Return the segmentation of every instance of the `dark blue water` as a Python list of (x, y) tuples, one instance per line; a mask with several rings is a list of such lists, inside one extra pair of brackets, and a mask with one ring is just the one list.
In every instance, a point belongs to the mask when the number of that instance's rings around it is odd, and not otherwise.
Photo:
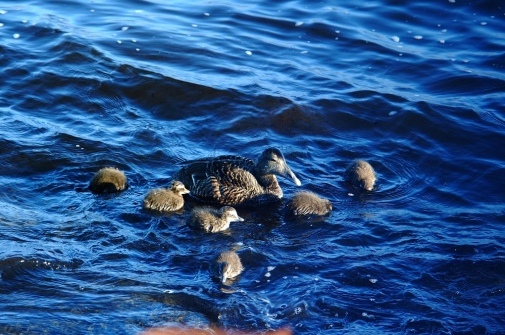
[[(15, 1), (0, 3), (0, 183), (0, 334), (135, 334), (151, 327), (167, 324), (258, 331), (288, 327), (296, 334), (505, 334), (505, 149), (505, 4), (495, 1), (299, 1)], [(246, 222), (232, 223), (230, 231), (210, 235), (189, 230), (184, 222), (192, 204), (188, 202), (184, 213), (157, 217), (141, 211), (142, 199), (150, 189), (167, 185), (184, 160), (223, 154), (241, 155), (254, 159), (268, 146), (279, 147), (303, 184), (300, 189), (284, 178), (280, 180), (286, 199), (302, 188), (332, 200), (334, 210), (327, 220), (287, 222), (278, 205), (238, 211)], [(226, 291), (209, 277), (209, 263), (216, 252), (236, 247), (246, 270)], [(368, 160), (378, 173), (378, 190), (359, 196), (343, 182), (344, 167), (356, 157)], [(86, 186), (97, 169), (112, 165), (126, 172), (130, 188), (117, 195), (92, 195)]]

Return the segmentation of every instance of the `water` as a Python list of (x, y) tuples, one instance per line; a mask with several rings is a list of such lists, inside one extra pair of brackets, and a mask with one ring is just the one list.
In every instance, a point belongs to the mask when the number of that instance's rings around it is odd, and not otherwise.
[[(289, 327), (297, 334), (371, 333), (504, 334), (505, 324), (502, 309), (505, 302), (504, 167), (505, 119), (505, 6), (498, 1), (370, 1), (366, 2), (260, 1), (95, 1), (3, 1), (0, 7), (0, 62), (2, 69), (0, 92), (0, 179), (3, 186), (0, 195), (0, 332), (7, 334), (132, 334), (164, 324), (260, 331)], [(189, 230), (184, 223), (192, 203), (181, 214), (154, 216), (142, 211), (140, 202), (150, 189), (167, 185), (183, 160), (222, 154), (236, 154), (254, 159), (267, 146), (279, 147), (305, 188), (331, 200), (334, 210), (328, 219), (291, 223), (280, 214), (282, 205), (238, 211), (246, 222), (232, 223), (230, 231), (210, 235)], [(209, 262), (218, 251), (236, 247), (246, 271), (226, 290), (209, 277)], [(367, 159), (378, 172), (378, 189), (371, 194), (358, 195), (343, 182), (344, 167), (355, 158)], [(120, 195), (95, 196), (86, 189), (92, 174), (105, 165), (125, 170), (130, 187)], [(281, 184), (287, 199), (299, 188), (283, 178)]]

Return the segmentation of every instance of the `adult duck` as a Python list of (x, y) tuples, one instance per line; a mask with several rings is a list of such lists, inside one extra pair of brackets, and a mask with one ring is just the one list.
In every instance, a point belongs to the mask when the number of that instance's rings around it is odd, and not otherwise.
[(239, 156), (228, 155), (206, 158), (190, 161), (174, 175), (173, 179), (181, 181), (190, 191), (190, 196), (207, 203), (235, 206), (251, 206), (278, 201), (284, 195), (275, 175), (291, 178), (298, 187), (302, 184), (291, 170), (287, 164), (282, 153), (277, 148), (268, 148), (257, 158), (256, 162), (250, 159)]

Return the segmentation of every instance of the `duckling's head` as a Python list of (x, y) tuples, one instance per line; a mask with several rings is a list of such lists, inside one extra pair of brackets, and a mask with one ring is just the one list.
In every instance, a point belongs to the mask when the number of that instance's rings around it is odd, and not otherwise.
[(326, 210), (331, 211), (332, 211), (333, 207), (332, 208), (332, 204), (329, 200), (325, 199), (324, 198), (323, 202), (326, 209)]
[(375, 177), (371, 177), (367, 178), (364, 178), (366, 179), (362, 180), (360, 185), (362, 189), (364, 189), (368, 191), (372, 191), (374, 187), (375, 181)]
[(263, 175), (270, 174), (274, 174), (282, 176), (287, 178), (291, 178), (296, 185), (298, 186), (302, 185), (300, 181), (292, 171), (287, 164), (283, 155), (278, 148), (268, 148), (260, 155), (256, 163), (256, 168), (258, 172)]
[(171, 189), (174, 193), (181, 194), (186, 194), (190, 192), (184, 185), (182, 182), (178, 181), (172, 181), (171, 185), (170, 186), (170, 191)]
[(226, 219), (228, 222), (243, 221), (245, 220), (239, 216), (235, 208), (234, 208), (230, 206), (225, 206), (220, 209), (220, 210), (222, 217)]
[(231, 264), (227, 262), (223, 262), (219, 264), (219, 274), (220, 280), (223, 285), (225, 285), (226, 281), (231, 278), (234, 278), (235, 275), (232, 264)]
[(356, 163), (356, 167), (357, 165), (356, 171), (359, 177), (359, 186), (363, 189), (368, 191), (372, 191), (374, 188), (375, 183), (377, 178), (374, 170), (372, 166), (367, 162), (363, 160), (357, 160)]

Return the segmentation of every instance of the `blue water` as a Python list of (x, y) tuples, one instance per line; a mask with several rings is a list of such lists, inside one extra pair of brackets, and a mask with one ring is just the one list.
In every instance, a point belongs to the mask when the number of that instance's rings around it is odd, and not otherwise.
[[(203, 328), (213, 326), (229, 330), (264, 331), (288, 326), (296, 334), (505, 334), (505, 177), (505, 5), (498, 1), (307, 1), (178, 1), (144, 0), (46, 1), (11, 0), (0, 3), (0, 183), (0, 334), (136, 334), (148, 328), (169, 324)], [(232, 224), (226, 233), (206, 234), (189, 230), (184, 221), (193, 203), (189, 200), (183, 213), (155, 216), (141, 210), (142, 199), (150, 189), (167, 185), (184, 160), (223, 154), (240, 155), (254, 159), (268, 146), (278, 147), (302, 183), (299, 189), (287, 179), (279, 179), (287, 199), (300, 189), (310, 190), (332, 201), (334, 210), (327, 219), (290, 222), (282, 216), (282, 204), (238, 211), (246, 221)], [(209, 263), (217, 252), (236, 247), (246, 271), (226, 290), (209, 277)], [(368, 159), (378, 174), (377, 191), (359, 195), (343, 181), (343, 170), (355, 158)], [(130, 188), (117, 195), (94, 195), (86, 188), (92, 175), (103, 166), (116, 166), (127, 174)]]

